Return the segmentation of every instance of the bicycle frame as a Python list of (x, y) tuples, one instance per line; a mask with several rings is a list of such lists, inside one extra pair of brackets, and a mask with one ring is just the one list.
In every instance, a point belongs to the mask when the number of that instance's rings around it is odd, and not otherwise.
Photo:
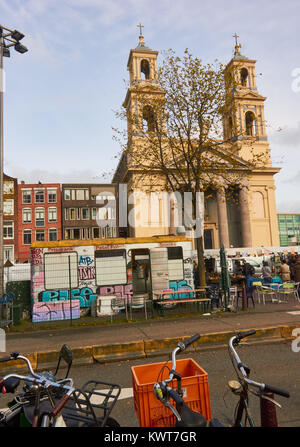
[[(256, 333), (253, 329), (244, 333), (240, 333), (229, 339), (229, 353), (238, 378), (238, 382), (232, 381), (229, 382), (229, 386), (233, 393), (239, 395), (239, 402), (235, 414), (234, 427), (239, 427), (243, 426), (242, 421), (243, 415), (245, 411), (245, 426), (248, 420), (250, 427), (255, 427), (254, 421), (249, 411), (248, 404), (248, 393), (249, 391), (256, 395), (260, 398), (261, 402), (260, 408), (261, 412), (261, 425), (277, 427), (276, 409), (275, 405), (279, 405), (273, 398), (273, 393), (285, 397), (289, 397), (289, 393), (287, 391), (268, 385), (254, 381), (249, 379), (250, 370), (240, 359), (234, 347), (244, 338)], [(249, 386), (254, 387), (258, 391), (252, 391)], [(241, 373), (242, 377), (239, 376), (238, 369)], [(269, 402), (264, 403), (264, 399)], [(236, 365), (234, 363), (233, 358), (235, 359)]]

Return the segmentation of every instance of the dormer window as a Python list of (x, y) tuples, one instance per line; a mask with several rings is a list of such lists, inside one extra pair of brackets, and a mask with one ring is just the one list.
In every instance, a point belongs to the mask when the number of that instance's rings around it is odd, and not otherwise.
[(150, 68), (149, 61), (145, 59), (144, 58), (141, 62), (141, 77), (147, 80), (150, 79)]
[(241, 73), (241, 84), (243, 87), (247, 87), (248, 81), (248, 70), (246, 68), (242, 68)]

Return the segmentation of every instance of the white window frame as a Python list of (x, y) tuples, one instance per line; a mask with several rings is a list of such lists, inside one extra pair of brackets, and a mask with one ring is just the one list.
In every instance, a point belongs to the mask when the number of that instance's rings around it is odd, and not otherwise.
[[(38, 204), (44, 204), (45, 202), (45, 190), (43, 189), (37, 189), (34, 194), (35, 196), (35, 203)], [(41, 194), (39, 193), (43, 193), (43, 201), (37, 201), (37, 194)]]
[[(35, 211), (35, 226), (39, 228), (44, 227), (45, 227), (45, 208), (41, 208), (43, 207), (39, 208), (36, 208)], [(37, 224), (37, 214), (41, 212), (43, 212), (43, 225)], [(40, 220), (42, 219), (40, 218), (39, 218)]]
[[(23, 232), (23, 236), (22, 241), (23, 245), (31, 245), (32, 243), (32, 230), (30, 229), (24, 229)], [(25, 232), (27, 232), (29, 235), (28, 231), (29, 233), (30, 231), (31, 241), (30, 243), (25, 243), (24, 238)]]
[[(14, 222), (12, 221), (8, 221), (4, 220), (3, 223), (3, 239), (14, 239)], [(4, 235), (5, 231), (5, 227), (8, 228), (12, 229), (12, 236), (6, 236)], [(9, 223), (12, 225), (7, 225)]]
[[(23, 190), (22, 188), (22, 204), (27, 205), (32, 204), (32, 191), (31, 189), (27, 189)], [(24, 196), (25, 194), (30, 195), (30, 202), (25, 202), (24, 200)]]
[[(45, 236), (45, 230), (43, 229), (38, 229), (37, 231), (36, 229), (36, 233), (35, 235), (36, 241), (40, 241), (42, 242), (46, 241)], [(40, 232), (42, 232), (44, 237), (42, 238), (44, 239), (38, 239), (38, 232), (42, 233)]]
[[(22, 211), (22, 223), (27, 224), (32, 223), (32, 209), (30, 208), (23, 208)], [(24, 217), (24, 213), (25, 211), (28, 215), (30, 212), (30, 220), (25, 220)]]
[[(48, 222), (51, 223), (53, 222), (57, 222), (57, 207), (49, 207), (48, 210)], [(54, 213), (52, 212), (54, 212), (55, 209), (55, 221), (54, 219), (50, 219), (50, 212)]]
[[(48, 189), (47, 191), (48, 199), (48, 203), (57, 203), (57, 189)], [(51, 194), (55, 194), (55, 201), (50, 201), (50, 196)]]
[[(58, 233), (57, 228), (49, 228), (48, 233), (48, 240), (51, 241), (57, 241), (58, 239)], [(50, 235), (52, 231), (53, 232), (55, 231), (56, 233), (56, 239), (51, 239)]]

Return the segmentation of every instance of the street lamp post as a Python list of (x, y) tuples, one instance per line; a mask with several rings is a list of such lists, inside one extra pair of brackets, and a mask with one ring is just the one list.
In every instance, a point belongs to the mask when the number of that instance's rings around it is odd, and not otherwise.
[(19, 42), (25, 36), (20, 32), (0, 25), (0, 75), (1, 79), (0, 92), (0, 163), (0, 298), (4, 292), (4, 255), (3, 232), (3, 213), (4, 209), (3, 202), (3, 171), (4, 173), (3, 164), (3, 145), (4, 141), (3, 136), (3, 107), (4, 85), (3, 57), (10, 57), (10, 47), (14, 47), (17, 52), (24, 53), (28, 51), (26, 47)]

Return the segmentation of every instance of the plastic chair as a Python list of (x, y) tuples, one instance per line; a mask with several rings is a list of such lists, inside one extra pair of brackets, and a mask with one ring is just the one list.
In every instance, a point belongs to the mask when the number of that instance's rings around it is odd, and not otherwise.
[[(279, 297), (283, 298), (283, 302), (288, 302), (288, 296), (292, 295), (295, 299), (295, 301), (300, 301), (299, 298), (298, 287), (299, 289), (299, 283), (298, 283), (287, 282), (282, 284), (282, 287), (278, 292)], [(287, 300), (284, 299), (286, 296)]]
[(265, 305), (268, 298), (270, 298), (270, 302), (278, 301), (277, 300), (277, 295), (276, 291), (273, 287), (269, 286), (261, 286), (262, 298), (263, 304)]
[(126, 318), (128, 320), (127, 300), (126, 298), (118, 297), (117, 296), (114, 300), (114, 305), (118, 312), (125, 310)]
[(137, 309), (139, 310), (144, 308), (145, 310), (145, 317), (147, 321), (147, 303), (152, 303), (151, 299), (150, 301), (149, 299), (149, 295), (147, 294), (136, 294), (132, 296), (131, 301), (129, 304), (130, 314), (130, 319), (132, 319), (132, 311), (133, 309)]
[(256, 295), (258, 304), (260, 304), (260, 300), (262, 296), (263, 293), (262, 288), (262, 282), (260, 281), (255, 281), (257, 282), (253, 282), (252, 285), (254, 288), (254, 292), (252, 292)]
[(229, 288), (229, 302), (228, 304), (232, 306), (236, 311), (237, 309), (238, 300), (237, 295), (238, 297), (237, 291), (237, 287), (235, 286), (233, 286)]

